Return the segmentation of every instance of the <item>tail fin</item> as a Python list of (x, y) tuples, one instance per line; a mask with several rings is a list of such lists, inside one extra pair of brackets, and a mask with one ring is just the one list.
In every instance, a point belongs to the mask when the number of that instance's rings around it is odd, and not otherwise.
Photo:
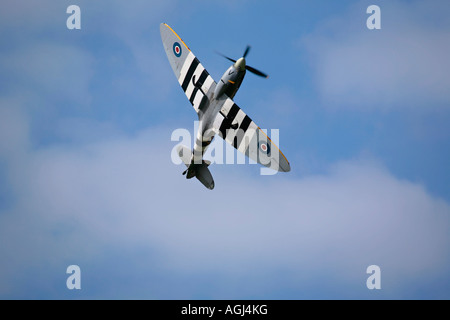
[(192, 151), (185, 146), (179, 145), (177, 149), (178, 154), (180, 158), (186, 166), (187, 170), (183, 172), (184, 176), (186, 173), (186, 178), (189, 179), (195, 176), (205, 187), (211, 190), (214, 189), (214, 181), (212, 176), (208, 168), (210, 162), (203, 160), (201, 164), (196, 164), (192, 163)]

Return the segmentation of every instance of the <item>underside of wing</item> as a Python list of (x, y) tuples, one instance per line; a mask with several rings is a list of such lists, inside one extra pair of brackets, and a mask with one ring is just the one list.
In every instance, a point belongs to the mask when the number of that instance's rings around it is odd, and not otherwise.
[(180, 85), (197, 113), (204, 108), (209, 96), (210, 98), (215, 90), (216, 83), (185, 43), (175, 32), (171, 27), (164, 23), (160, 24), (160, 31), (163, 44), (166, 53), (171, 66)]
[(219, 135), (228, 143), (254, 161), (277, 171), (286, 172), (290, 171), (290, 165), (283, 153), (279, 149), (263, 131), (252, 121), (250, 117), (245, 114), (244, 111), (237, 106), (232, 99), (228, 98), (223, 102), (221, 110), (215, 120), (214, 127)]

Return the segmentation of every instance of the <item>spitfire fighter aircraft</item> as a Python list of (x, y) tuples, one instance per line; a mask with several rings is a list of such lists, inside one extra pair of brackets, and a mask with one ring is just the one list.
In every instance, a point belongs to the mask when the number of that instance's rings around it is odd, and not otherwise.
[(214, 137), (217, 134), (235, 148), (254, 161), (277, 171), (286, 172), (290, 171), (290, 165), (285, 156), (263, 131), (234, 103), (233, 99), (243, 80), (247, 70), (262, 77), (268, 77), (264, 73), (247, 65), (245, 59), (251, 47), (246, 48), (243, 57), (236, 60), (223, 56), (233, 62), (217, 84), (185, 43), (168, 24), (162, 23), (159, 27), (164, 48), (171, 66), (178, 81), (197, 114), (199, 119), (199, 126), (193, 151), (182, 145), (178, 146), (177, 151), (179, 156), (187, 168), (183, 173), (189, 179), (195, 177), (208, 189), (214, 189), (214, 181), (208, 167), (210, 162), (203, 159), (203, 155)]

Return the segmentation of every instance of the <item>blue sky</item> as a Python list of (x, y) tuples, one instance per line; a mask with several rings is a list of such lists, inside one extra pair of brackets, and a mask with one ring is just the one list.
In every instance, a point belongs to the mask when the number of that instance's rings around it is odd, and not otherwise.
[[(106, 298), (125, 299), (450, 299), (450, 197), (448, 164), (450, 160), (450, 61), (450, 4), (446, 1), (174, 1), (8, 1), (1, 3), (0, 18), (0, 281), (0, 299)], [(248, 44), (253, 45), (246, 62), (270, 75), (267, 80), (248, 74), (234, 100), (262, 129), (280, 129), (280, 146), (292, 165), (291, 173), (262, 177), (257, 165), (215, 165), (210, 167), (217, 186), (211, 193), (195, 180), (186, 181), (170, 158), (172, 148), (171, 133), (178, 128), (192, 129), (197, 116), (175, 80), (161, 42), (159, 24), (166, 21), (183, 39), (217, 82), (230, 63), (213, 52), (217, 51), (238, 59)], [(66, 289), (66, 267), (75, 263), (81, 267), (83, 288), (76, 292)], [(366, 289), (366, 267), (379, 264), (382, 272), (382, 290)], [(81, 7), (81, 30), (66, 29), (67, 7), (73, 3)], [(367, 7), (373, 3), (381, 7), (381, 30), (366, 29)]]

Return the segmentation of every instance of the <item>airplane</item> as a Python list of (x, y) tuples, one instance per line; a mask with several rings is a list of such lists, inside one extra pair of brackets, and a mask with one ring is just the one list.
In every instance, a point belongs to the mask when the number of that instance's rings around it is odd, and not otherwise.
[(206, 188), (213, 190), (215, 185), (213, 178), (208, 168), (210, 162), (203, 159), (203, 155), (215, 136), (218, 135), (228, 143), (254, 161), (265, 166), (280, 172), (289, 172), (291, 168), (289, 163), (285, 156), (263, 131), (236, 104), (233, 100), (243, 80), (247, 70), (259, 76), (267, 78), (268, 76), (260, 71), (247, 65), (245, 59), (251, 47), (247, 46), (242, 57), (237, 60), (224, 56), (233, 63), (225, 72), (217, 84), (186, 44), (168, 24), (160, 23), (160, 31), (163, 45), (171, 66), (179, 83), (199, 117), (199, 126), (193, 151), (182, 145), (177, 146), (178, 155), (187, 168), (183, 173), (189, 179), (196, 177)]

